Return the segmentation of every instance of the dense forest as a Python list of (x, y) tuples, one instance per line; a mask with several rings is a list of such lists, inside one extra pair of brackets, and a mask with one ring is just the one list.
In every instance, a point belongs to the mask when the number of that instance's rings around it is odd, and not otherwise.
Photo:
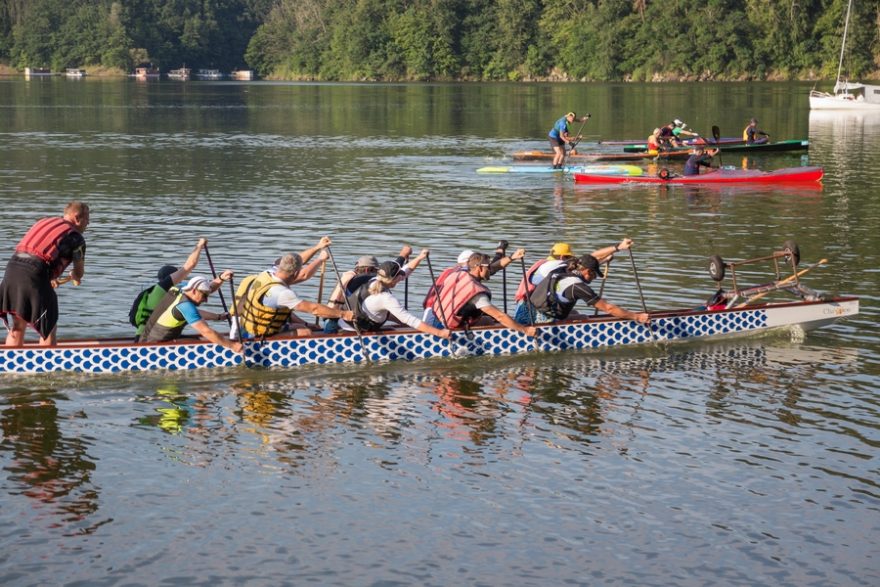
[[(0, 61), (14, 68), (35, 67), (91, 67), (97, 70), (129, 72), (136, 64), (150, 62), (165, 70), (182, 66), (228, 69), (247, 67), (266, 78), (332, 80), (651, 80), (674, 79), (702, 80), (835, 78), (848, 0), (421, 0), (0, 0)], [(854, 0), (849, 30), (844, 72), (853, 78), (877, 77), (880, 72), (880, 0)]]

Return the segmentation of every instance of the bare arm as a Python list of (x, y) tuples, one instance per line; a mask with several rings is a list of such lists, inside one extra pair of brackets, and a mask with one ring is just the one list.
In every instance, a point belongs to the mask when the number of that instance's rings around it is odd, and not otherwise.
[(342, 319), (350, 322), (354, 319), (354, 315), (351, 311), (332, 308), (325, 305), (303, 300), (294, 308), (294, 310), (309, 313), (324, 318)]
[(303, 267), (297, 275), (297, 276), (293, 283), (298, 283), (310, 279), (316, 273), (318, 269), (330, 256), (324, 248), (316, 260)]
[(416, 329), (422, 332), (445, 339), (449, 339), (451, 336), (451, 331), (447, 329), (439, 329), (432, 326), (422, 321), (418, 325)]
[(599, 310), (615, 317), (632, 320), (645, 324), (650, 323), (650, 315), (643, 312), (639, 313), (626, 310), (615, 305), (603, 299), (599, 299), (594, 305)]
[(305, 250), (300, 253), (300, 255), (304, 264), (308, 263), (315, 254), (333, 243), (332, 242), (329, 236), (323, 236), (316, 245)]
[(610, 261), (614, 253), (622, 250), (626, 250), (632, 247), (633, 243), (633, 240), (629, 238), (623, 238), (618, 244), (604, 247), (593, 252), (592, 255), (600, 264)]
[(193, 250), (188, 257), (183, 266), (171, 275), (172, 283), (177, 284), (188, 276), (197, 265), (200, 258), (200, 254), (207, 242), (205, 238), (200, 238)]
[(526, 335), (532, 337), (537, 337), (537, 329), (533, 326), (524, 326), (517, 323), (509, 316), (494, 306), (490, 305), (482, 308), (480, 310), (507, 328), (513, 329)]
[(242, 344), (236, 341), (233, 341), (221, 335), (208, 326), (204, 320), (200, 320), (192, 324), (192, 327), (204, 338), (213, 343), (223, 346), (232, 350), (237, 353), (241, 353), (243, 349)]

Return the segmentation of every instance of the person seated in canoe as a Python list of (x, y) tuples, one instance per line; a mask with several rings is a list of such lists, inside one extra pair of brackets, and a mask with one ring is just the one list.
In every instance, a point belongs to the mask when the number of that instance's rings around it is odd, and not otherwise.
[(548, 134), (550, 144), (554, 153), (552, 163), (553, 169), (562, 169), (565, 157), (565, 145), (575, 143), (580, 139), (580, 134), (576, 137), (571, 137), (569, 125), (576, 120), (584, 123), (589, 117), (589, 115), (578, 118), (575, 112), (568, 112), (565, 116), (556, 121), (553, 127)]
[(264, 338), (281, 333), (292, 332), (299, 336), (310, 336), (313, 329), (293, 313), (295, 311), (306, 312), (322, 318), (346, 318), (351, 319), (352, 313), (346, 310), (333, 308), (319, 303), (303, 300), (291, 289), (291, 285), (301, 280), (303, 261), (300, 255), (295, 253), (287, 253), (280, 258), (274, 269), (268, 276), (264, 273), (249, 276), (242, 280), (241, 294), (237, 294), (237, 305), (230, 333), (230, 338)]
[[(129, 312), (129, 320), (132, 326), (136, 327), (134, 342), (138, 342), (153, 311), (171, 288), (187, 278), (197, 265), (202, 251), (207, 244), (207, 239), (200, 238), (184, 263), (180, 268), (173, 265), (165, 265), (158, 270), (157, 277), (157, 283), (143, 290), (138, 294), (133, 302)], [(221, 283), (218, 278), (214, 280), (215, 285), (214, 290), (218, 289)], [(222, 321), (229, 317), (225, 313), (218, 316)]]
[[(515, 296), (517, 304), (514, 314), (515, 320), (521, 324), (534, 323), (535, 315), (534, 308), (528, 300), (535, 289), (550, 273), (560, 270), (576, 259), (576, 256), (568, 243), (560, 242), (554, 244), (548, 257), (538, 261), (529, 268), (520, 283)], [(629, 249), (633, 244), (633, 240), (629, 238), (623, 238), (619, 243), (601, 248), (592, 252), (591, 256), (599, 260), (600, 264), (608, 263), (613, 259), (614, 253)], [(530, 323), (530, 313), (532, 318)]]
[(660, 138), (661, 129), (659, 127), (654, 129), (647, 139), (646, 143), (647, 145), (648, 153), (652, 155), (657, 155), (661, 150), (665, 148)]
[[(358, 259), (353, 270), (347, 271), (341, 274), (328, 300), (328, 306), (335, 308), (345, 308), (346, 297), (355, 289), (375, 276), (379, 267), (379, 260), (373, 255), (364, 255)], [(392, 260), (400, 266), (404, 266), (412, 253), (412, 248), (405, 244), (400, 251), (398, 256)], [(336, 333), (339, 329), (338, 319), (325, 319), (323, 329), (325, 333)], [(398, 282), (408, 277), (410, 271), (405, 270), (398, 275)]]
[(661, 149), (668, 149), (682, 146), (682, 142), (677, 138), (674, 132), (676, 128), (675, 121), (661, 127), (657, 138)]
[(552, 270), (535, 288), (529, 296), (532, 316), (525, 319), (533, 323), (543, 323), (554, 322), (574, 317), (581, 318), (587, 317), (573, 312), (575, 306), (579, 300), (614, 317), (632, 320), (645, 324), (650, 323), (650, 315), (645, 312), (634, 312), (626, 310), (607, 301), (594, 292), (588, 284), (600, 274), (600, 262), (592, 255), (584, 255), (576, 259), (569, 259), (562, 265)]
[(694, 176), (700, 174), (700, 167), (711, 167), (712, 158), (719, 152), (718, 148), (705, 150), (705, 140), (701, 139), (695, 144), (693, 152), (686, 161), (683, 173), (684, 176)]
[(473, 253), (468, 259), (466, 270), (456, 271), (450, 274), (441, 286), (432, 285), (436, 296), (432, 304), (435, 326), (444, 326), (450, 329), (475, 325), (497, 323), (531, 337), (537, 337), (537, 330), (532, 326), (524, 326), (517, 323), (510, 317), (491, 303), (491, 291), (482, 283), (490, 278), (491, 257), (480, 253)]
[[(173, 287), (168, 291), (154, 310), (146, 324), (140, 339), (141, 343), (154, 343), (174, 340), (180, 337), (185, 327), (190, 324), (203, 338), (239, 353), (243, 350), (241, 343), (227, 338), (217, 332), (207, 325), (206, 320), (214, 320), (221, 319), (221, 314), (200, 310), (199, 307), (218, 286), (203, 276), (194, 276), (181, 288)], [(233, 278), (233, 273), (228, 270), (220, 274), (220, 282)]]
[[(380, 265), (374, 277), (367, 282), (362, 284), (347, 297), (348, 305), (353, 309), (354, 317), (338, 322), (343, 330), (363, 332), (378, 332), (390, 318), (394, 318), (397, 322), (424, 333), (446, 339), (451, 338), (451, 333), (448, 329), (435, 327), (421, 320), (409, 312), (391, 292), (391, 288), (399, 281), (398, 276), (402, 273), (400, 265), (393, 261), (386, 261)], [(425, 248), (416, 258), (420, 261), (427, 257), (429, 251)]]
[[(56, 342), (56, 332), (59, 313), (56, 286), (69, 281), (78, 286), (84, 276), (86, 243), (82, 234), (90, 223), (90, 207), (83, 202), (71, 201), (66, 206), (62, 217), (46, 217), (36, 222), (25, 234), (17, 245), (7, 264), (0, 287), (0, 316), (8, 330), (5, 342), (6, 347), (18, 347), (24, 344), (25, 331), (29, 325), (39, 333), (41, 346), (54, 346)], [(61, 276), (72, 263), (72, 268), (66, 277)], [(11, 316), (12, 322), (11, 328), (7, 322)]]
[(758, 129), (758, 120), (755, 118), (751, 118), (748, 125), (743, 129), (743, 140), (748, 144), (766, 144), (769, 140), (769, 134), (762, 130)]
[(700, 136), (700, 134), (686, 129), (688, 125), (676, 117), (673, 122), (673, 127), (672, 132), (679, 146), (684, 145), (686, 140), (694, 139)]
[[(489, 276), (493, 275), (510, 265), (514, 261), (522, 259), (526, 251), (522, 248), (516, 250), (508, 256), (507, 251), (509, 244), (506, 240), (501, 240), (496, 248), (494, 256), (490, 262)], [(464, 249), (457, 258), (457, 264), (442, 271), (436, 278), (436, 285), (438, 289), (451, 274), (457, 271), (467, 271), (467, 264), (474, 251), (470, 249)], [(431, 287), (421, 305), (424, 309), (423, 320), (433, 324), (435, 319), (432, 308), (436, 295), (436, 289)]]

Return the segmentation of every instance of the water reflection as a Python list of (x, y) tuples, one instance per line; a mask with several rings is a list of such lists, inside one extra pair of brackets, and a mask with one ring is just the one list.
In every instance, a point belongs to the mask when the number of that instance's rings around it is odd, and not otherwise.
[(108, 521), (94, 519), (99, 509), (100, 489), (91, 479), (97, 464), (88, 453), (90, 442), (77, 431), (81, 428), (78, 421), (87, 417), (84, 413), (63, 414), (57, 405), (69, 399), (50, 388), (30, 391), (4, 392), (0, 422), (3, 432), (2, 451), (10, 454), (4, 457), (4, 470), (8, 472), (6, 491), (12, 496), (21, 495), (32, 500), (37, 519), (68, 534), (89, 534)]

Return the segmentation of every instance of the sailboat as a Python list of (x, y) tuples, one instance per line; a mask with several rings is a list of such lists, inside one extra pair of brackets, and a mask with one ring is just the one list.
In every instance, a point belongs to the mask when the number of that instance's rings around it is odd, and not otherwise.
[(847, 10), (836, 83), (834, 87), (833, 93), (822, 92), (815, 90), (810, 91), (810, 109), (815, 110), (827, 110), (880, 111), (880, 86), (869, 85), (841, 80), (841, 76), (852, 4), (852, 0), (849, 0)]

